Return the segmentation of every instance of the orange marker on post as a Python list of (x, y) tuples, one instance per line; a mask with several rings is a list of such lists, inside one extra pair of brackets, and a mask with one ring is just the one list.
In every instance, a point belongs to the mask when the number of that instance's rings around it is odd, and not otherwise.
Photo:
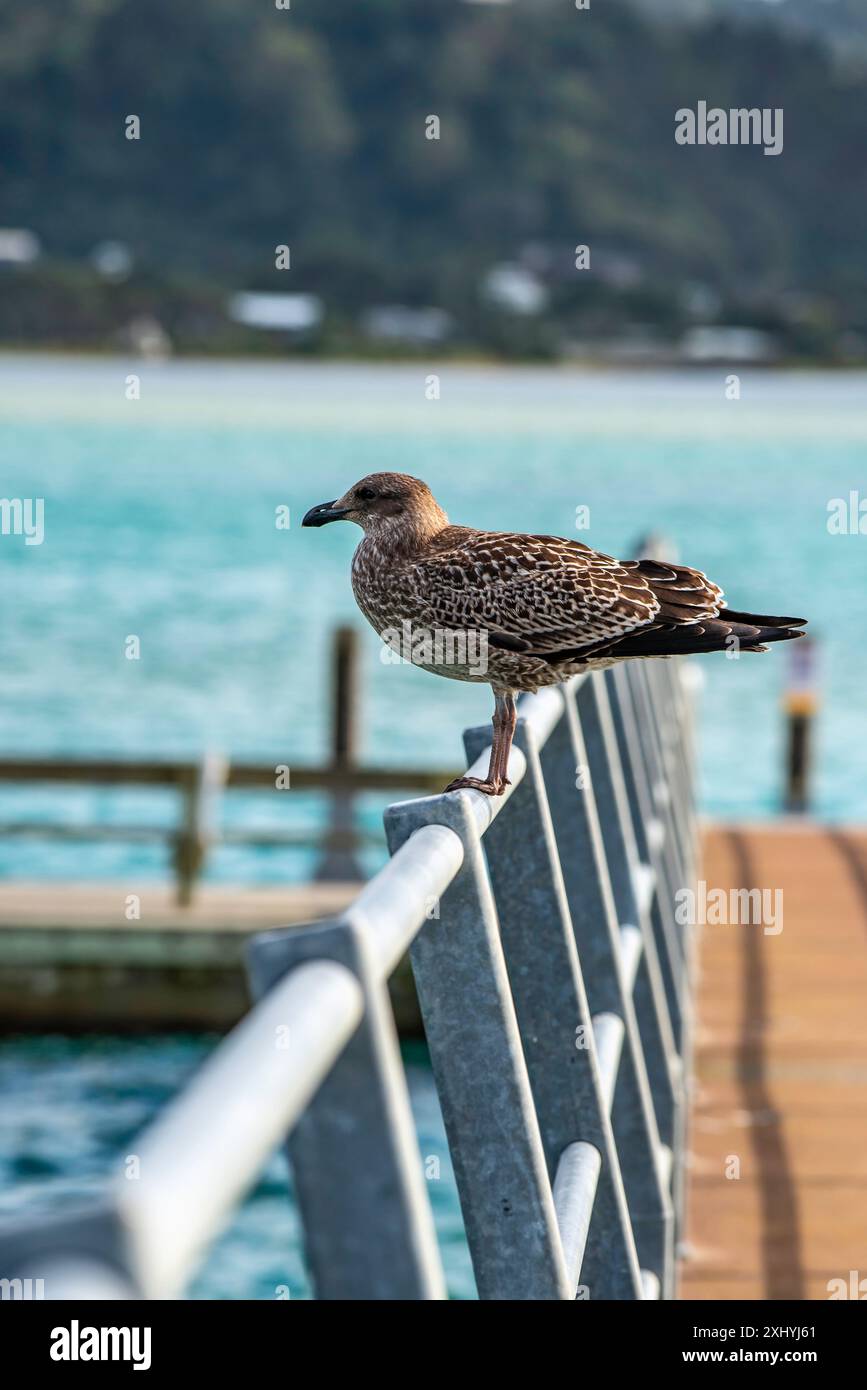
[(786, 784), (785, 807), (788, 812), (803, 814), (809, 807), (809, 779), (811, 760), (811, 733), (813, 717), (818, 709), (817, 676), (817, 645), (814, 639), (805, 634), (790, 650), (789, 683), (784, 699), (788, 729), (786, 767)]

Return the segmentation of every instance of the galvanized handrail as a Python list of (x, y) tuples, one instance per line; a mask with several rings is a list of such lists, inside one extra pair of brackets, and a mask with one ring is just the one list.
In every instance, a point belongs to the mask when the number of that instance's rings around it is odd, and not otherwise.
[[(691, 704), (679, 662), (633, 662), (522, 698), (506, 793), (495, 799), (467, 790), (396, 804), (385, 815), (392, 858), (341, 916), (325, 923), (265, 933), (251, 944), (250, 969), (256, 1004), (140, 1140), (136, 1172), (118, 1178), (102, 1203), (89, 1211), (6, 1230), (0, 1242), (0, 1278), (42, 1278), (46, 1297), (175, 1297), (182, 1291), (203, 1251), (283, 1135), (287, 1138), (315, 1293), (329, 1299), (432, 1299), (446, 1294), (386, 984), (398, 960), (409, 948), (480, 1298), (498, 1299), (669, 1298), (675, 1289), (675, 1241), (682, 1222), (685, 1077), (689, 1067), (691, 943), (674, 910), (677, 889), (691, 882), (695, 851)], [(465, 735), (471, 773), (485, 774), (490, 732), (486, 726)]]

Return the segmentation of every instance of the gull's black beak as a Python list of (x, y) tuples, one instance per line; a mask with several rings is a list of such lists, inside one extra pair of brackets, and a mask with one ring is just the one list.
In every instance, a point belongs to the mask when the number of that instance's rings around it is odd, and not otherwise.
[(349, 508), (335, 508), (335, 500), (312, 507), (305, 515), (301, 523), (303, 527), (319, 527), (345, 517)]

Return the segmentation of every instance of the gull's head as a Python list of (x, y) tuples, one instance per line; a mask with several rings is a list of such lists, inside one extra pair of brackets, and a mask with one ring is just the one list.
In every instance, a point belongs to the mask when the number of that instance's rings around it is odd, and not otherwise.
[(409, 475), (390, 472), (370, 474), (359, 481), (341, 497), (311, 508), (303, 518), (302, 526), (321, 526), (337, 520), (348, 520), (356, 523), (368, 534), (381, 535), (385, 534), (432, 535), (447, 525), (447, 518), (425, 483)]

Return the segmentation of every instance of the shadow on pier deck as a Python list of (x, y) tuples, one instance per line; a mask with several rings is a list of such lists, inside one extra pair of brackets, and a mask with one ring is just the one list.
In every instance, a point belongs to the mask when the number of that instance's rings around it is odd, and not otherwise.
[(715, 828), (706, 833), (703, 873), (709, 887), (782, 889), (784, 930), (775, 936), (751, 926), (705, 926), (702, 931), (695, 1039), (695, 1093), (691, 1121), (691, 1171), (687, 1231), (691, 1257), (682, 1265), (682, 1299), (821, 1299), (860, 1296), (851, 1290), (867, 1269), (867, 831), (833, 831), (788, 823), (777, 827), (738, 829)]

